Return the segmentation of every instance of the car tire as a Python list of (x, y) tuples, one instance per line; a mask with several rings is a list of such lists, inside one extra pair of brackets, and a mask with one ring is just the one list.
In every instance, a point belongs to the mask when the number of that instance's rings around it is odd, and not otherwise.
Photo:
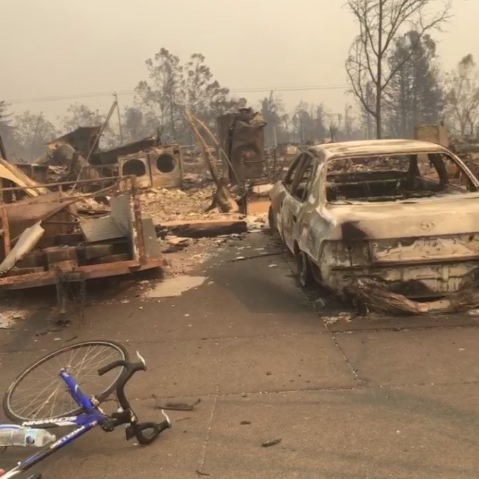
[(298, 279), (300, 286), (304, 288), (310, 286), (314, 281), (314, 279), (309, 259), (306, 253), (299, 251), (296, 256)]

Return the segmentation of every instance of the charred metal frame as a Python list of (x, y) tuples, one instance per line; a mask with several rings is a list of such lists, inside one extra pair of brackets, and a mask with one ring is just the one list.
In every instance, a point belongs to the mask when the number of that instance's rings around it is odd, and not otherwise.
[[(62, 182), (24, 187), (18, 187), (0, 188), (0, 193), (7, 191), (22, 191), (30, 189), (50, 188), (58, 187), (59, 191), (63, 191), (76, 185), (96, 185), (106, 182), (114, 182), (114, 185), (107, 188), (112, 190), (120, 183), (127, 183), (130, 188), (115, 190), (112, 195), (130, 193), (130, 211), (132, 215), (132, 260), (122, 261), (103, 264), (78, 266), (67, 272), (63, 272), (52, 270), (48, 271), (0, 277), (0, 289), (24, 289), (57, 284), (60, 276), (68, 277), (68, 275), (85, 280), (125, 275), (132, 273), (161, 267), (165, 266), (165, 261), (161, 259), (149, 259), (147, 255), (143, 230), (141, 207), (133, 177), (109, 177), (98, 180), (80, 180), (76, 182)], [(2, 226), (5, 254), (10, 251), (12, 239), (10, 235), (7, 210), (4, 205), (0, 205), (0, 215)], [(78, 202), (85, 196), (78, 194), (64, 200), (66, 206), (72, 203), (78, 198)], [(96, 193), (104, 194), (106, 189), (102, 189)], [(14, 203), (10, 203), (9, 208), (15, 208)], [(86, 196), (95, 196), (94, 192)]]
[[(459, 256), (454, 254), (444, 255), (437, 257), (427, 255), (423, 258), (407, 258), (402, 260), (394, 258), (375, 259), (370, 241), (375, 239), (374, 234), (370, 234), (353, 215), (354, 208), (347, 203), (337, 207), (345, 210), (339, 222), (325, 207), (329, 203), (326, 193), (326, 180), (329, 164), (336, 160), (350, 159), (398, 154), (410, 155), (429, 154), (446, 154), (470, 182), (471, 191), (476, 201), (479, 196), (479, 182), (470, 171), (461, 159), (448, 150), (437, 145), (401, 141), (385, 143), (382, 150), (374, 148), (382, 142), (370, 142), (346, 143), (332, 146), (330, 151), (327, 145), (309, 148), (295, 159), (284, 181), (276, 184), (271, 194), (272, 204), (271, 216), (276, 227), (290, 250), (297, 255), (301, 251), (307, 255), (312, 272), (323, 285), (340, 293), (349, 281), (363, 276), (372, 278), (377, 273), (386, 281), (381, 275), (387, 269), (398, 273), (387, 280), (394, 285), (399, 281), (407, 284), (411, 280), (402, 278), (402, 270), (421, 268), (448, 267), (465, 265), (472, 272), (465, 272), (463, 276), (465, 285), (469, 281), (467, 276), (479, 271), (479, 255), (472, 253)], [(306, 156), (312, 158), (316, 164), (316, 170), (311, 173), (309, 188), (310, 195), (304, 204), (294, 200), (292, 192), (302, 178), (300, 161), (304, 164)], [(359, 245), (356, 255), (364, 255), (364, 262), (356, 264), (350, 259), (343, 262), (324, 261), (324, 257), (332, 259), (332, 252), (326, 249), (335, 242), (344, 245), (346, 251), (350, 245)], [(418, 235), (408, 235), (407, 239), (414, 242), (425, 237), (434, 236), (428, 229), (428, 224), (424, 223)], [(456, 239), (460, 234), (469, 235), (478, 234), (460, 230), (441, 232), (440, 237)], [(428, 290), (428, 296), (451, 294), (455, 289)], [(391, 238), (403, 239), (401, 232), (397, 231)], [(348, 208), (351, 208), (351, 219), (345, 218)], [(398, 280), (392, 277), (399, 276)]]

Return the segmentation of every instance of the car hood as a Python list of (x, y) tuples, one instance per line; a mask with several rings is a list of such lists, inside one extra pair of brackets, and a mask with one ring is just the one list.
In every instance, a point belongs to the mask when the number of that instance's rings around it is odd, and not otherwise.
[(327, 239), (339, 240), (383, 239), (449, 235), (475, 233), (479, 232), (479, 195), (473, 194), (443, 198), (435, 198), (421, 199), (409, 202), (383, 203), (360, 203), (343, 205), (331, 204), (322, 209), (322, 215), (330, 218), (332, 228)]

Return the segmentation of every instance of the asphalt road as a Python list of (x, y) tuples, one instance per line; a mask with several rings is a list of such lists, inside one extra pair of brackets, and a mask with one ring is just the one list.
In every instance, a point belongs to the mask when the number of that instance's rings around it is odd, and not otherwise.
[[(109, 434), (96, 430), (41, 465), (45, 478), (107, 479), (120, 477), (151, 478), (211, 478), (412, 479), (477, 479), (479, 475), (479, 371), (478, 360), (479, 330), (477, 317), (399, 318), (352, 319), (335, 322), (329, 319), (346, 307), (317, 298), (316, 292), (304, 292), (297, 286), (288, 255), (276, 255), (232, 262), (238, 256), (248, 257), (279, 250), (266, 234), (256, 234), (211, 249), (215, 256), (193, 273), (207, 277), (202, 285), (173, 298), (147, 299), (143, 296), (149, 285), (128, 283), (96, 293), (93, 304), (87, 307), (84, 325), (76, 318), (68, 328), (58, 328), (44, 310), (10, 330), (0, 330), (0, 390), (4, 391), (14, 376), (43, 353), (73, 340), (108, 338), (124, 342), (132, 352), (139, 349), (149, 364), (149, 371), (136, 376), (128, 392), (141, 420), (161, 419), (156, 401), (192, 402), (202, 399), (193, 411), (172, 413), (173, 429), (165, 432), (155, 444), (144, 448), (125, 441), (122, 430)], [(27, 451), (11, 449), (0, 455), (0, 467), (9, 466)], [(265, 448), (262, 442), (282, 438), (279, 444)]]

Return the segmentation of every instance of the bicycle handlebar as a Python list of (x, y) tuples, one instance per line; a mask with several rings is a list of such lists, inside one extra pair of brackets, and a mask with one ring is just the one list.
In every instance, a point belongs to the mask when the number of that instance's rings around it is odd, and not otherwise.
[(113, 362), (103, 367), (98, 370), (98, 374), (101, 376), (114, 369), (121, 366), (128, 368), (134, 365), (134, 364), (123, 360), (120, 360)]
[[(160, 423), (148, 422), (132, 424), (126, 428), (126, 439), (128, 440), (135, 436), (140, 445), (146, 445), (152, 443), (159, 435), (163, 431), (167, 429), (171, 428), (171, 424), (168, 419), (166, 419)], [(144, 433), (149, 430), (152, 431), (149, 433)]]
[(119, 360), (103, 367), (98, 370), (98, 374), (101, 376), (114, 369), (118, 367), (124, 367), (124, 370), (120, 376), (116, 385), (116, 391), (119, 403), (121, 407), (125, 410), (130, 409), (130, 405), (127, 399), (125, 394), (124, 389), (127, 383), (135, 373), (142, 370), (145, 371), (146, 369), (146, 365), (144, 361), (137, 363), (131, 363), (123, 360)]
[[(168, 417), (163, 413), (166, 419), (160, 423), (149, 422), (139, 423), (130, 405), (125, 393), (124, 389), (127, 383), (136, 372), (141, 371), (146, 371), (146, 364), (143, 358), (137, 353), (141, 361), (137, 363), (132, 363), (122, 360), (118, 360), (99, 369), (97, 373), (101, 376), (118, 367), (124, 367), (124, 370), (120, 376), (116, 385), (116, 391), (117, 397), (123, 412), (112, 415), (116, 420), (116, 425), (130, 423), (126, 430), (126, 435), (127, 441), (135, 436), (139, 444), (144, 445), (149, 444), (155, 440), (163, 430), (172, 427)], [(151, 433), (144, 433), (151, 429)]]

